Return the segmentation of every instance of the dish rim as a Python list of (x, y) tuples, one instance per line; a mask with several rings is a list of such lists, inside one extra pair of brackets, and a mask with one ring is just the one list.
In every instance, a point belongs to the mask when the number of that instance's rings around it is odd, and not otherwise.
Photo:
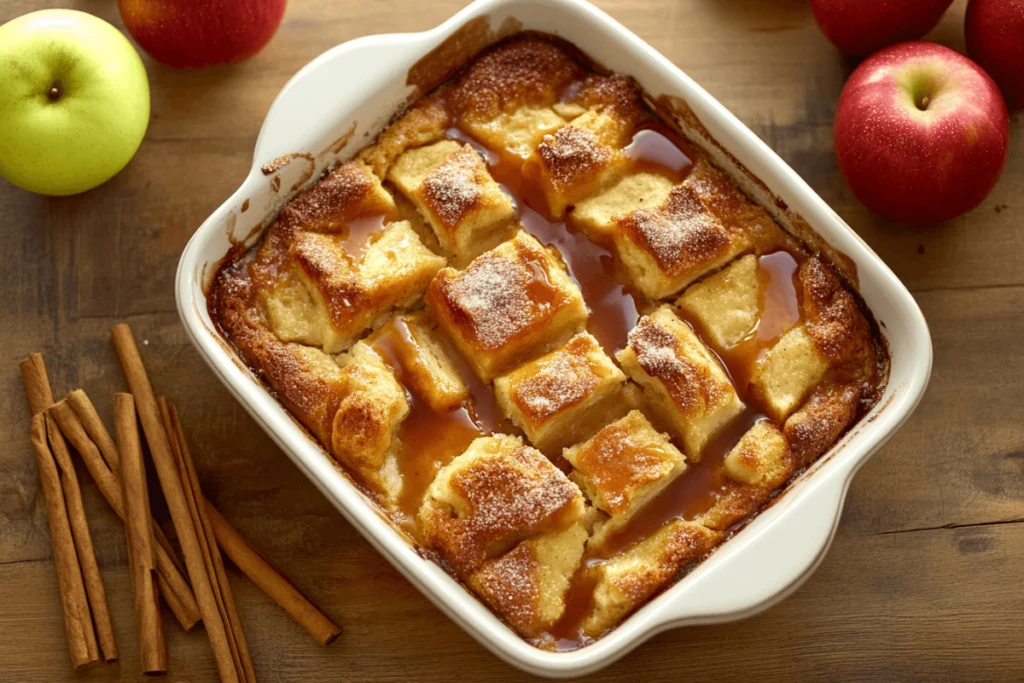
[[(886, 265), (798, 175), (741, 122), (671, 62), (602, 11), (582, 0), (477, 0), (432, 30), (417, 33), (368, 36), (338, 45), (314, 59), (289, 80), (271, 106), (258, 137), (249, 174), (238, 189), (197, 230), (181, 255), (175, 285), (179, 314), (193, 344), (218, 377), (275, 442), (360, 533), (441, 610), (501, 659), (531, 673), (558, 678), (588, 674), (613, 662), (654, 635), (669, 628), (742, 619), (768, 608), (795, 591), (822, 561), (838, 523), (847, 488), (854, 474), (909, 416), (923, 395), (931, 371), (932, 349), (926, 322), (912, 296)], [(751, 155), (775, 182), (768, 182), (763, 171), (754, 175), (794, 206), (818, 234), (854, 262), (861, 277), (860, 293), (875, 314), (874, 299), (899, 316), (878, 319), (882, 332), (902, 329), (900, 367), (896, 366), (895, 350), (884, 398), (806, 472), (792, 482), (778, 500), (685, 577), (663, 591), (595, 643), (571, 652), (549, 652), (532, 646), (502, 622), (470, 592), (412, 546), (357, 487), (339, 471), (322, 448), (292, 418), (203, 317), (207, 314), (203, 284), (211, 258), (205, 254), (216, 235), (233, 226), (231, 217), (244, 198), (271, 182), (260, 167), (277, 156), (275, 135), (284, 139), (279, 111), (300, 93), (301, 84), (326, 69), (336, 69), (358, 54), (385, 48), (415, 62), (473, 18), (503, 13), (525, 20), (529, 13), (559, 12), (599, 31), (622, 50), (677, 87), (671, 94), (684, 98), (705, 125), (712, 121), (729, 133), (733, 147), (714, 137), (752, 171)], [(751, 564), (763, 571), (752, 586)], [(871, 283), (871, 299), (863, 292), (864, 282)], [(578, 44), (567, 32), (552, 31)], [(602, 55), (583, 50), (600, 62)]]

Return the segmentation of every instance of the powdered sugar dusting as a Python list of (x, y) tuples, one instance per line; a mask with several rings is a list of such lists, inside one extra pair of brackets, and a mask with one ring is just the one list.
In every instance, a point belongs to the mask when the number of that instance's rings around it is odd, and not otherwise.
[(467, 145), (439, 165), (423, 182), (421, 190), (425, 200), (433, 214), (449, 229), (453, 229), (465, 215), (480, 203), (482, 195), (480, 173), (487, 172), (479, 155), (471, 146)]
[(520, 260), (513, 260), (491, 252), (481, 255), (464, 271), (447, 283), (445, 295), (450, 306), (465, 317), (479, 345), (488, 350), (496, 350), (527, 330), (542, 323), (549, 316), (555, 302), (556, 291), (548, 281), (544, 265), (525, 250), (520, 250)]
[(664, 204), (658, 208), (636, 210), (621, 220), (622, 229), (650, 253), (664, 270), (681, 271), (700, 263), (714, 259), (724, 251), (728, 244), (728, 234), (722, 225), (713, 217), (693, 190), (687, 186), (676, 186), (670, 193)]
[(570, 125), (562, 128), (552, 135), (546, 135), (536, 150), (547, 170), (555, 187), (564, 187), (580, 182), (589, 174), (595, 174), (610, 163), (612, 156), (611, 150), (601, 144), (594, 134), (579, 127)]
[(582, 402), (598, 385), (599, 379), (592, 369), (587, 353), (586, 337), (577, 337), (544, 362), (539, 372), (518, 384), (514, 390), (513, 399), (525, 414), (535, 422), (541, 422), (567, 408)]
[(674, 333), (645, 316), (629, 334), (629, 345), (636, 355), (637, 361), (646, 374), (659, 380), (663, 383), (677, 405), (685, 411), (715, 405), (724, 393), (724, 387), (713, 377), (707, 369), (699, 366), (684, 356)]

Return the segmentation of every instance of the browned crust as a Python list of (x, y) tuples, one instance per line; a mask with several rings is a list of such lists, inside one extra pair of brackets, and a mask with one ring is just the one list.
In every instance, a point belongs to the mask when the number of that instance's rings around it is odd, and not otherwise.
[(482, 200), (482, 184), (490, 176), (479, 154), (470, 145), (464, 145), (460, 150), (446, 159), (425, 178), (420, 189), (425, 203), (440, 224), (452, 233), (465, 217), (481, 206)]
[(685, 413), (702, 410), (718, 405), (725, 394), (722, 383), (718, 378), (711, 375), (708, 369), (692, 363), (679, 349), (679, 341), (673, 333), (648, 317), (643, 317), (629, 335), (629, 346), (635, 354), (639, 365), (647, 375), (660, 381), (678, 408)]
[(514, 543), (541, 532), (561, 529), (574, 522), (581, 499), (580, 491), (538, 451), (528, 446), (519, 445), (510, 452), (493, 458), (483, 458), (471, 466), (452, 475), (450, 482), (452, 488), (466, 503), (466, 514), (456, 515), (445, 509), (430, 509), (425, 534), (430, 545), (441, 549), (443, 557), (459, 575), (466, 577), (482, 565), (484, 561), (505, 551)]
[(477, 58), (450, 88), (446, 97), (450, 110), (458, 117), (489, 120), (504, 112), (510, 112), (523, 106), (542, 106), (554, 103), (560, 89), (583, 75), (580, 64), (550, 41), (539, 37), (531, 36), (519, 40), (503, 44), (501, 49), (492, 50)]
[(699, 265), (721, 257), (729, 248), (730, 241), (727, 232), (708, 210), (703, 201), (690, 186), (681, 185), (672, 189), (663, 206), (652, 209), (640, 209), (629, 214), (620, 220), (620, 227), (626, 236), (652, 257), (661, 271), (671, 277), (687, 272)]

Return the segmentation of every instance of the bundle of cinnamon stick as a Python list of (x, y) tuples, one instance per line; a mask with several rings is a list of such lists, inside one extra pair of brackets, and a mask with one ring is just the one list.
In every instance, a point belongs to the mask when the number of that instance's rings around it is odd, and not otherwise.
[[(20, 365), (32, 414), (31, 439), (38, 463), (49, 522), (71, 661), (77, 669), (99, 661), (115, 661), (118, 656), (103, 582), (97, 564), (69, 444), (78, 452), (100, 491), (125, 524), (143, 673), (153, 675), (167, 671), (168, 656), (159, 607), (161, 598), (186, 632), (202, 620), (210, 640), (221, 681), (255, 682), (253, 665), (229, 584), (221, 552), (325, 646), (334, 640), (342, 630), (240, 536), (202, 494), (179, 414), (165, 398), (156, 398), (130, 329), (124, 324), (113, 327), (112, 338), (131, 392), (115, 394), (115, 443), (86, 393), (79, 388), (55, 404), (42, 356), (34, 353)], [(180, 555), (151, 515), (142, 445), (144, 435), (180, 546)]]

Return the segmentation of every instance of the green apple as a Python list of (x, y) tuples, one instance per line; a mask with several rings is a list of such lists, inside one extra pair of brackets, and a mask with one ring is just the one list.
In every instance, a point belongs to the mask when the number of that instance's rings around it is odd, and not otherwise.
[(0, 26), (0, 176), (25, 189), (46, 195), (66, 195), (84, 192), (110, 179), (130, 161), (141, 143), (149, 122), (150, 99), (147, 75), (139, 55), (128, 40), (112, 25), (94, 16), (74, 10), (45, 10), (26, 14)]

